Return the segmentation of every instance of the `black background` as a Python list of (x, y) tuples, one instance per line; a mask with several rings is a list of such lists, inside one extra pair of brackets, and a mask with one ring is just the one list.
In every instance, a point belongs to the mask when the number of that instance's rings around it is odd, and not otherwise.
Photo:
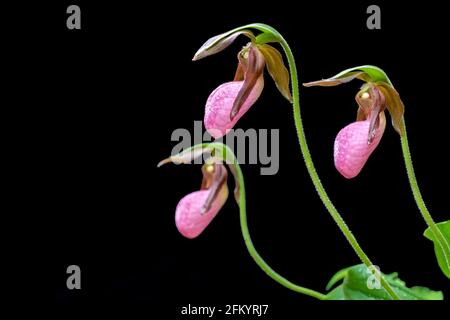
[[(445, 62), (450, 53), (447, 44), (448, 20), (442, 6), (429, 2), (423, 4), (374, 2), (382, 7), (382, 30), (366, 29), (368, 2), (297, 2), (294, 8), (279, 1), (269, 6), (252, 2), (178, 4), (173, 2), (151, 4), (74, 1), (39, 4), (17, 8), (18, 17), (10, 25), (14, 42), (11, 64), (16, 68), (9, 81), (16, 90), (13, 107), (18, 113), (11, 137), (20, 138), (17, 156), (17, 190), (22, 194), (13, 212), (21, 221), (27, 250), (18, 253), (32, 265), (37, 260), (45, 275), (42, 279), (52, 302), (60, 306), (77, 306), (100, 303), (116, 306), (125, 303), (141, 303), (149, 310), (164, 310), (171, 319), (184, 305), (269, 304), (273, 315), (285, 311), (300, 315), (305, 308), (317, 311), (321, 306), (308, 297), (292, 292), (269, 279), (248, 255), (240, 232), (238, 208), (232, 197), (204, 233), (195, 240), (184, 239), (174, 225), (175, 206), (184, 195), (198, 189), (201, 181), (200, 166), (168, 166), (157, 169), (156, 163), (169, 155), (175, 143), (170, 140), (172, 131), (177, 128), (193, 129), (193, 120), (203, 120), (204, 104), (209, 94), (218, 84), (232, 80), (236, 65), (236, 53), (247, 40), (240, 38), (224, 52), (197, 62), (191, 62), (192, 55), (209, 37), (250, 22), (264, 22), (278, 29), (292, 47), (299, 69), (300, 83), (329, 77), (346, 68), (363, 64), (377, 65), (386, 71), (400, 93), (406, 106), (405, 115), (416, 173), (425, 200), (436, 221), (448, 219), (447, 161), (444, 157), (448, 144), (448, 66)], [(316, 168), (332, 200), (371, 259), (387, 273), (397, 271), (408, 286), (423, 285), (450, 294), (448, 282), (437, 267), (432, 244), (421, 235), (426, 227), (410, 192), (397, 133), (389, 125), (380, 144), (359, 176), (349, 181), (340, 176), (333, 166), (332, 147), (337, 132), (356, 117), (354, 97), (361, 83), (354, 82), (334, 88), (300, 88), (300, 99), (306, 134)], [(319, 200), (304, 166), (296, 137), (291, 106), (282, 97), (266, 73), (266, 86), (258, 102), (238, 123), (239, 128), (280, 129), (280, 167), (277, 176), (260, 176), (258, 165), (242, 165), (246, 181), (249, 228), (257, 250), (275, 270), (293, 282), (323, 292), (330, 277), (340, 269), (360, 262)], [(79, 4), (82, 11), (82, 30), (67, 30), (65, 10), (69, 4)], [(66, 289), (66, 267), (72, 264), (80, 265), (82, 272), (82, 290), (72, 291)]]

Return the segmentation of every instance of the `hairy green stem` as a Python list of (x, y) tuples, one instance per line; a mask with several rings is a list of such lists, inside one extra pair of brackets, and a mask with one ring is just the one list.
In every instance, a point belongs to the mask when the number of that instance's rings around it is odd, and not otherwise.
[(234, 166), (236, 171), (239, 188), (239, 197), (240, 219), (241, 229), (245, 244), (249, 253), (258, 266), (271, 278), (283, 286), (296, 292), (322, 300), (326, 300), (327, 296), (314, 290), (297, 285), (288, 280), (273, 270), (263, 259), (256, 250), (251, 239), (248, 227), (246, 209), (246, 200), (244, 178), (239, 164), (232, 151), (226, 145), (215, 143), (204, 145), (204, 147), (215, 148), (223, 151), (222, 158), (230, 165)]
[[(269, 26), (264, 30), (265, 26), (258, 25), (260, 30), (264, 32), (269, 32), (275, 34), (284, 50), (288, 61), (292, 84), (292, 90), (294, 113), (294, 119), (301, 151), (309, 174), (321, 200), (340, 229), (362, 262), (368, 267), (374, 266), (373, 264), (364, 252), (347, 225), (329, 198), (322, 184), (314, 166), (305, 136), (300, 110), (298, 79), (297, 70), (294, 57), (288, 44), (284, 38), (273, 28)], [(384, 288), (394, 300), (399, 300), (398, 296), (386, 280), (380, 273), (381, 284)]]
[(443, 252), (448, 267), (450, 267), (450, 247), (448, 243), (440, 230), (436, 225), (432, 217), (427, 208), (420, 191), (416, 178), (413, 165), (407, 137), (406, 126), (403, 117), (403, 127), (401, 141), (402, 150), (403, 154), (408, 177), (415, 201), (426, 223), (430, 229), (433, 235)]

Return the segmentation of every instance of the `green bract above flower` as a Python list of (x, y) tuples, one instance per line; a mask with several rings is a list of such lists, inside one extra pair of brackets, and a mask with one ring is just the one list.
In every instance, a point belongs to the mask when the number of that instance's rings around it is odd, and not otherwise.
[(253, 34), (250, 30), (242, 30), (236, 31), (232, 30), (227, 32), (213, 37), (207, 40), (199, 49), (194, 56), (192, 60), (196, 61), (206, 57), (217, 53), (225, 49), (240, 35), (244, 35), (248, 37), (253, 41), (255, 40), (255, 36)]

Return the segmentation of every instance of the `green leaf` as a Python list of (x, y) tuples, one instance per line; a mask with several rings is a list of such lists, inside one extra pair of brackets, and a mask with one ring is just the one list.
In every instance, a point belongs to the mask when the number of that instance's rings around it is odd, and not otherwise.
[(329, 291), (336, 283), (344, 278), (345, 278), (346, 275), (349, 269), (353, 268), (352, 267), (348, 267), (339, 271), (331, 278), (326, 287), (326, 290)]
[[(442, 248), (436, 240), (432, 231), (431, 228), (427, 228), (424, 233), (425, 237), (430, 240), (433, 241), (434, 245), (435, 253), (440, 267), (443, 273), (450, 279), (450, 269), (447, 262)], [(443, 222), (435, 224), (441, 232), (447, 243), (450, 243), (450, 220)]]
[[(333, 285), (342, 279), (342, 283), (328, 293), (327, 300), (391, 300), (389, 295), (381, 286), (378, 290), (376, 285), (370, 288), (369, 284), (374, 284), (373, 280), (377, 281), (375, 276), (365, 265), (361, 264), (340, 271), (331, 279), (327, 287), (327, 291)], [(410, 288), (406, 287), (405, 282), (398, 278), (397, 272), (383, 276), (402, 300), (443, 300), (443, 293), (439, 291), (434, 291), (424, 287), (414, 287)]]

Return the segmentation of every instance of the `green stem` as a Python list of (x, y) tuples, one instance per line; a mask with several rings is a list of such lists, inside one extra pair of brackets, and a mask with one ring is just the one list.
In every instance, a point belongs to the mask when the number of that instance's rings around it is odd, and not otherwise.
[[(329, 198), (322, 184), (314, 166), (307, 143), (302, 122), (300, 110), (299, 96), (298, 79), (297, 70), (294, 57), (290, 48), (286, 41), (276, 30), (269, 26), (265, 31), (264, 26), (258, 25), (261, 31), (273, 33), (278, 37), (278, 40), (284, 50), (288, 60), (292, 84), (292, 90), (295, 126), (297, 130), (297, 134), (301, 150), (308, 172), (317, 191), (322, 201), (332, 217), (360, 259), (368, 267), (374, 266), (373, 264), (361, 248), (356, 239), (343, 219)], [(394, 300), (399, 300), (398, 296), (382, 275), (381, 278), (381, 284), (384, 288)]]
[(448, 243), (440, 230), (436, 225), (430, 213), (429, 212), (423, 199), (416, 179), (410, 151), (408, 141), (405, 122), (403, 117), (403, 126), (401, 142), (402, 149), (406, 168), (409, 181), (413, 194), (416, 203), (426, 223), (430, 229), (434, 237), (441, 248), (445, 258), (447, 264), (450, 268), (450, 247)]
[(205, 147), (210, 147), (222, 150), (225, 154), (222, 156), (229, 165), (233, 165), (236, 171), (239, 185), (239, 197), (240, 219), (241, 229), (245, 244), (251, 256), (259, 267), (270, 277), (277, 282), (287, 288), (299, 293), (316, 298), (320, 300), (325, 300), (327, 296), (317, 291), (294, 284), (273, 270), (264, 260), (255, 249), (249, 233), (246, 210), (246, 200), (244, 178), (239, 164), (232, 151), (225, 145), (217, 143), (213, 143), (203, 146)]

